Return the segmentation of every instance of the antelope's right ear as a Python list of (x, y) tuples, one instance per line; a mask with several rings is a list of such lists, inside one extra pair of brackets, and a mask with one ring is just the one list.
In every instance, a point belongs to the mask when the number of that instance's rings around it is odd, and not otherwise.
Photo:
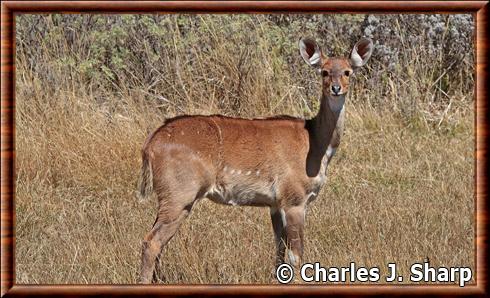
[(315, 40), (308, 38), (301, 38), (299, 42), (299, 45), (300, 53), (304, 60), (307, 64), (313, 67), (317, 68), (321, 67), (322, 55), (321, 51)]
[(362, 37), (356, 44), (352, 50), (350, 56), (350, 60), (352, 67), (357, 68), (364, 66), (371, 56), (372, 52), (373, 52), (374, 46), (372, 40), (368, 38)]

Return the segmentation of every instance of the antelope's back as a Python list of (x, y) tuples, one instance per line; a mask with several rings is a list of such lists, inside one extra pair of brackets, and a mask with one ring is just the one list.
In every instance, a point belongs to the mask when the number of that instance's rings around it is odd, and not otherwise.
[(304, 147), (308, 142), (308, 134), (304, 126), (305, 120), (289, 117), (258, 119), (246, 119), (234, 118), (212, 115), (214, 116), (183, 116), (170, 119), (150, 137), (144, 149), (153, 156), (157, 156), (173, 148), (192, 155), (217, 170), (227, 167), (243, 171), (260, 171), (264, 173), (270, 171), (274, 172), (278, 171), (277, 167), (304, 167), (304, 162), (308, 149)]
[(143, 149), (152, 156), (156, 157), (173, 148), (184, 152), (192, 153), (194, 158), (198, 158), (210, 163), (214, 164), (218, 159), (220, 136), (215, 123), (205, 116), (181, 116), (175, 118), (169, 119), (149, 137)]
[(283, 118), (253, 119), (220, 118), (214, 119), (221, 129), (223, 158), (225, 164), (230, 167), (245, 170), (261, 170), (263, 171), (274, 170), (269, 167), (279, 167), (290, 166), (292, 156), (298, 157), (302, 155), (306, 158), (307, 149), (303, 148), (308, 142), (308, 135), (304, 127), (304, 120), (295, 118)]

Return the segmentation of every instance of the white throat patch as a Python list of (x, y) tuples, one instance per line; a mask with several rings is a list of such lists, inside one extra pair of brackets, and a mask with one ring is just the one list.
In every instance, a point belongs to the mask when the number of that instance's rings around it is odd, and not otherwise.
[(328, 103), (330, 107), (331, 110), (336, 113), (341, 113), (339, 112), (343, 109), (345, 102), (345, 96), (344, 96), (340, 95), (342, 96), (333, 97), (329, 97), (328, 99)]

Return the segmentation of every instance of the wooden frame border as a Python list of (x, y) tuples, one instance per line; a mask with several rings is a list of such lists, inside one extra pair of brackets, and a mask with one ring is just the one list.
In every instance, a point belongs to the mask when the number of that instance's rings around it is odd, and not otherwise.
[[(488, 1), (316, 1), (312, 2), (292, 1), (146, 1), (135, 2), (115, 1), (80, 1), (76, 2), (66, 1), (3, 1), (1, 5), (1, 291), (0, 296), (56, 296), (109, 295), (113, 296), (130, 295), (238, 295), (281, 295), (360, 294), (409, 295), (436, 294), (440, 295), (463, 294), (478, 296), (490, 295), (486, 264), (488, 260), (488, 211), (486, 174), (488, 149), (486, 144), (489, 132), (486, 121), (488, 116), (488, 94), (485, 84), (488, 78), (489, 41), (488, 37)], [(14, 285), (15, 269), (14, 265), (15, 243), (15, 177), (15, 67), (15, 42), (14, 29), (15, 15), (23, 13), (46, 13), (48, 12), (89, 13), (147, 13), (151, 12), (174, 13), (178, 12), (203, 13), (341, 13), (473, 13), (476, 18), (476, 84), (475, 88), (476, 104), (475, 130), (476, 134), (475, 184), (476, 204), (476, 269), (477, 284), (462, 288), (450, 285), (351, 285), (347, 286), (337, 285), (184, 285)]]

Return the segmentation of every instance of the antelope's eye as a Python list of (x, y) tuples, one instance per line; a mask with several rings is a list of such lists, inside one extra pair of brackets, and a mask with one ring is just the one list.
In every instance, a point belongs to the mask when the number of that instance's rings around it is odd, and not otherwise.
[(329, 72), (326, 70), (322, 70), (321, 74), (322, 74), (323, 77), (329, 76)]
[(346, 70), (344, 73), (346, 77), (349, 77), (351, 73), (349, 70)]

